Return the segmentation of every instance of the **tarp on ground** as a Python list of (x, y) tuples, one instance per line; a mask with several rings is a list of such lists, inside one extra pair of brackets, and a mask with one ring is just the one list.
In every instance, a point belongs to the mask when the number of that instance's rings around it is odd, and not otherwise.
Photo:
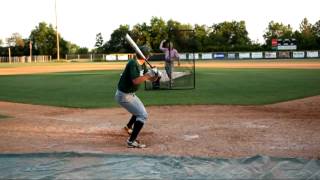
[(232, 158), (208, 158), (190, 157), (156, 156), (126, 155), (103, 154), (85, 153), (69, 153), (44, 153), (22, 154), (0, 154), (0, 179), (320, 179), (320, 160), (314, 159), (310, 160), (297, 158), (278, 158), (258, 155), (253, 157), (236, 159)]

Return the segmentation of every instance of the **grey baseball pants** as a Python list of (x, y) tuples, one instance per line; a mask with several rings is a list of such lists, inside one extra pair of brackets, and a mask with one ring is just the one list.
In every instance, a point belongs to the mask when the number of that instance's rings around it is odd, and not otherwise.
[(141, 122), (144, 123), (145, 123), (148, 117), (148, 114), (145, 108), (143, 103), (141, 101), (135, 94), (136, 93), (125, 93), (119, 90), (117, 90), (115, 96), (115, 100), (123, 107), (129, 112), (137, 117), (136, 120)]

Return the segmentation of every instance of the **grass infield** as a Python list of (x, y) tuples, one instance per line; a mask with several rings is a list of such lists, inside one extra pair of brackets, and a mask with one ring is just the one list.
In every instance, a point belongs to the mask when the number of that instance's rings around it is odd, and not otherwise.
[[(196, 73), (196, 89), (190, 90), (175, 90), (145, 91), (142, 85), (137, 93), (145, 105), (189, 105), (194, 104), (257, 105), (268, 104), (295, 99), (316, 95), (320, 95), (320, 69), (234, 69), (212, 68), (197, 68)], [(5, 101), (17, 102), (31, 104), (38, 104), (69, 107), (91, 108), (104, 107), (114, 107), (118, 106), (114, 99), (114, 95), (121, 71), (115, 70), (109, 71), (94, 71), (55, 73), (27, 75), (16, 75), (0, 76), (0, 100)]]

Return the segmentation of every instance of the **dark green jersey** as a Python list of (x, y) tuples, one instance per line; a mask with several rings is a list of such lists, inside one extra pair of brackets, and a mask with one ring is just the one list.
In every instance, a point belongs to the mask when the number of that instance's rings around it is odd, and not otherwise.
[(125, 68), (125, 69), (121, 75), (121, 77), (118, 84), (118, 89), (123, 92), (128, 93), (136, 92), (138, 90), (139, 86), (140, 85), (134, 85), (132, 80), (140, 76), (144, 76), (143, 75), (147, 70), (146, 65), (144, 64), (142, 65), (138, 64), (137, 60), (132, 59), (131, 61), (130, 59)]

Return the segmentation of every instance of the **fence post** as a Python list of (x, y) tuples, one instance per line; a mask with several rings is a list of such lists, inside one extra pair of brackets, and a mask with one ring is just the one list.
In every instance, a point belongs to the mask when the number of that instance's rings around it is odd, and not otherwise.
[(9, 62), (11, 65), (11, 50), (9, 46), (8, 50), (9, 56)]

